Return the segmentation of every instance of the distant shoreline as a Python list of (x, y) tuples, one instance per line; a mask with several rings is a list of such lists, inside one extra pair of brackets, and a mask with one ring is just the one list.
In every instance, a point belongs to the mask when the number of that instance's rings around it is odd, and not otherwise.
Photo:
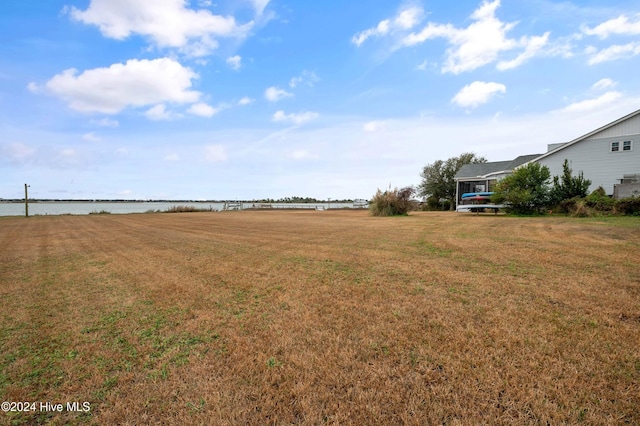
[[(28, 203), (45, 203), (49, 202), (62, 203), (223, 203), (227, 202), (260, 203), (285, 203), (302, 204), (325, 203), (351, 203), (355, 201), (350, 199), (342, 200), (321, 200), (291, 201), (273, 200), (269, 199), (253, 200), (225, 199), (227, 200), (160, 200), (138, 199), (134, 200), (114, 199), (35, 199), (29, 198)], [(24, 198), (20, 199), (0, 199), (0, 203), (25, 203)]]

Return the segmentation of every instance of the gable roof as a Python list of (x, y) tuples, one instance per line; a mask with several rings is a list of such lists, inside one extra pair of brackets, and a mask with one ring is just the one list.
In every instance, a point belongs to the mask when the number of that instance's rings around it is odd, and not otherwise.
[(486, 178), (492, 175), (511, 171), (517, 167), (524, 165), (530, 162), (537, 161), (580, 142), (636, 116), (640, 115), (640, 109), (639, 109), (597, 129), (566, 143), (557, 144), (557, 147), (543, 154), (533, 154), (520, 156), (511, 161), (505, 161), (469, 164), (463, 166), (454, 177), (454, 179)]
[(623, 122), (640, 114), (640, 109), (639, 109), (610, 123), (588, 133), (573, 140), (563, 144), (554, 149), (553, 149), (529, 161), (537, 161), (553, 154), (586, 139), (587, 139), (597, 134), (613, 127)]
[(454, 179), (469, 178), (475, 177), (484, 178), (490, 175), (502, 172), (510, 171), (517, 167), (541, 156), (541, 154), (532, 154), (530, 155), (526, 155), (520, 156), (513, 160), (505, 161), (481, 163), (467, 164), (462, 167), (454, 177)]

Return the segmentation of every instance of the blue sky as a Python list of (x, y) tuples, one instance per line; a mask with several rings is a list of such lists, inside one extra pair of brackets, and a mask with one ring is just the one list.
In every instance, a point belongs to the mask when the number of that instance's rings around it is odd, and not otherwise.
[(637, 1), (463, 0), (457, 2), (366, 0), (356, 2), (283, 0), (25, 0), (0, 2), (0, 198), (22, 198), (24, 183), (30, 183), (33, 198), (216, 199), (257, 199), (299, 195), (320, 198), (370, 198), (379, 187), (416, 185), (423, 165), (471, 151), (494, 161), (509, 160), (519, 155), (545, 152), (547, 144), (571, 140), (640, 108), (640, 6)]

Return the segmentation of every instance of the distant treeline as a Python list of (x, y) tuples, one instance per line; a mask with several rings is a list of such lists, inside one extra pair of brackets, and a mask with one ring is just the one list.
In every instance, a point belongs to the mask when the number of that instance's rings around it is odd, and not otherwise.
[[(181, 200), (139, 199), (135, 200), (129, 199), (43, 199), (29, 198), (29, 202), (102, 202), (115, 203), (146, 202), (183, 203), (223, 203), (231, 200)], [(328, 202), (341, 203), (352, 203), (353, 199), (338, 199), (322, 200), (310, 197), (303, 197), (295, 196), (293, 197), (286, 197), (278, 199), (266, 199), (242, 200), (234, 199), (233, 202), (270, 203), (324, 203)], [(0, 202), (24, 202), (24, 198), (20, 199), (6, 199), (0, 198)]]
[(328, 202), (341, 203), (351, 203), (354, 201), (351, 199), (338, 199), (322, 200), (314, 198), (308, 197), (303, 197), (296, 196), (292, 197), (286, 197), (278, 199), (266, 199), (256, 200), (257, 202), (264, 203), (324, 203)]

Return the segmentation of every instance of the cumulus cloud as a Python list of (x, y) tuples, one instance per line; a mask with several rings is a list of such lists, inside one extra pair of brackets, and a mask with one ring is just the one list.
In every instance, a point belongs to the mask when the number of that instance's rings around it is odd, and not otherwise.
[(582, 27), (582, 32), (587, 35), (597, 36), (602, 39), (605, 39), (613, 35), (640, 35), (640, 13), (631, 19), (624, 15), (618, 17), (604, 22), (592, 28), (585, 26)]
[(525, 37), (521, 39), (520, 43), (525, 46), (525, 50), (515, 58), (509, 61), (500, 61), (497, 65), (497, 69), (502, 71), (517, 68), (528, 60), (538, 55), (541, 50), (547, 45), (550, 33), (548, 32), (541, 36)]
[(296, 124), (302, 124), (309, 121), (313, 120), (319, 117), (319, 114), (315, 112), (303, 112), (295, 114), (293, 113), (289, 114), (285, 114), (281, 109), (274, 114), (273, 119), (274, 122), (286, 122)]
[(429, 22), (420, 32), (413, 32), (404, 37), (401, 43), (405, 46), (414, 46), (436, 38), (446, 38), (451, 47), (446, 50), (446, 60), (441, 72), (449, 72), (455, 74), (473, 70), (496, 61), (501, 53), (518, 49), (524, 49), (524, 51), (514, 59), (509, 61), (501, 61), (498, 65), (498, 69), (502, 70), (511, 69), (521, 65), (527, 60), (537, 55), (548, 42), (549, 33), (539, 36), (524, 36), (518, 40), (507, 37), (507, 33), (515, 27), (516, 23), (505, 23), (496, 18), (495, 13), (500, 4), (500, 0), (495, 0), (491, 2), (485, 0), (471, 16), (472, 22), (467, 28), (457, 28), (450, 24), (440, 24)]
[(424, 13), (422, 8), (418, 7), (409, 7), (402, 10), (393, 18), (383, 20), (379, 22), (377, 26), (365, 30), (358, 33), (353, 36), (351, 41), (358, 46), (361, 46), (368, 38), (383, 36), (399, 30), (409, 30), (419, 23), (422, 19)]
[(254, 99), (253, 99), (249, 97), (244, 97), (238, 101), (238, 105), (243, 106), (248, 105), (254, 102)]
[(209, 145), (204, 148), (204, 157), (206, 161), (211, 162), (222, 162), (227, 160), (227, 154), (224, 146), (220, 145)]
[(290, 88), (296, 88), (299, 84), (304, 84), (312, 88), (316, 82), (321, 81), (314, 72), (307, 71), (305, 70), (298, 76), (292, 78), (289, 83)]
[(506, 87), (505, 85), (493, 82), (486, 82), (477, 81), (465, 86), (456, 94), (452, 100), (452, 103), (462, 107), (471, 108), (475, 108), (488, 102), (497, 94), (506, 92)]
[(587, 64), (592, 65), (617, 60), (630, 58), (634, 56), (640, 55), (640, 42), (632, 42), (624, 45), (613, 45), (599, 50), (593, 47), (587, 47), (586, 53), (590, 55), (590, 57)]
[(200, 96), (199, 92), (191, 90), (192, 80), (199, 77), (194, 71), (169, 58), (162, 58), (153, 60), (130, 60), (123, 64), (115, 64), (107, 68), (97, 68), (78, 73), (77, 69), (68, 69), (57, 75), (45, 84), (47, 91), (63, 99), (74, 110), (87, 113), (117, 114), (125, 108), (147, 106), (167, 102), (182, 104), (196, 102)]
[(155, 121), (171, 120), (174, 117), (172, 113), (166, 110), (166, 104), (158, 104), (151, 108), (145, 112), (145, 116), (149, 119)]
[(226, 59), (227, 64), (234, 70), (239, 70), (242, 66), (242, 62), (241, 64), (242, 59), (240, 55), (236, 55)]
[(215, 108), (205, 103), (198, 103), (191, 106), (187, 111), (188, 113), (199, 116), (206, 117), (211, 117), (218, 113), (220, 109), (219, 108)]
[(293, 94), (286, 91), (273, 86), (266, 89), (264, 95), (267, 100), (271, 102), (276, 102), (282, 99), (293, 96)]
[[(254, 25), (253, 20), (243, 25), (238, 24), (233, 16), (214, 15), (207, 9), (196, 10), (188, 8), (188, 2), (181, 0), (158, 0), (154, 1), (138, 0), (119, 1), (107, 0), (92, 0), (86, 10), (80, 10), (74, 7), (68, 8), (68, 13), (73, 20), (98, 27), (103, 36), (119, 40), (123, 40), (134, 34), (148, 38), (153, 44), (161, 48), (179, 48), (194, 56), (205, 56), (217, 47), (216, 37), (231, 37), (240, 38), (245, 37)], [(263, 10), (268, 2), (255, 0), (256, 9)]]
[(600, 96), (599, 97), (582, 101), (573, 103), (562, 109), (561, 112), (584, 112), (589, 111), (596, 110), (600, 108), (617, 100), (622, 97), (622, 93), (615, 91), (609, 91)]

